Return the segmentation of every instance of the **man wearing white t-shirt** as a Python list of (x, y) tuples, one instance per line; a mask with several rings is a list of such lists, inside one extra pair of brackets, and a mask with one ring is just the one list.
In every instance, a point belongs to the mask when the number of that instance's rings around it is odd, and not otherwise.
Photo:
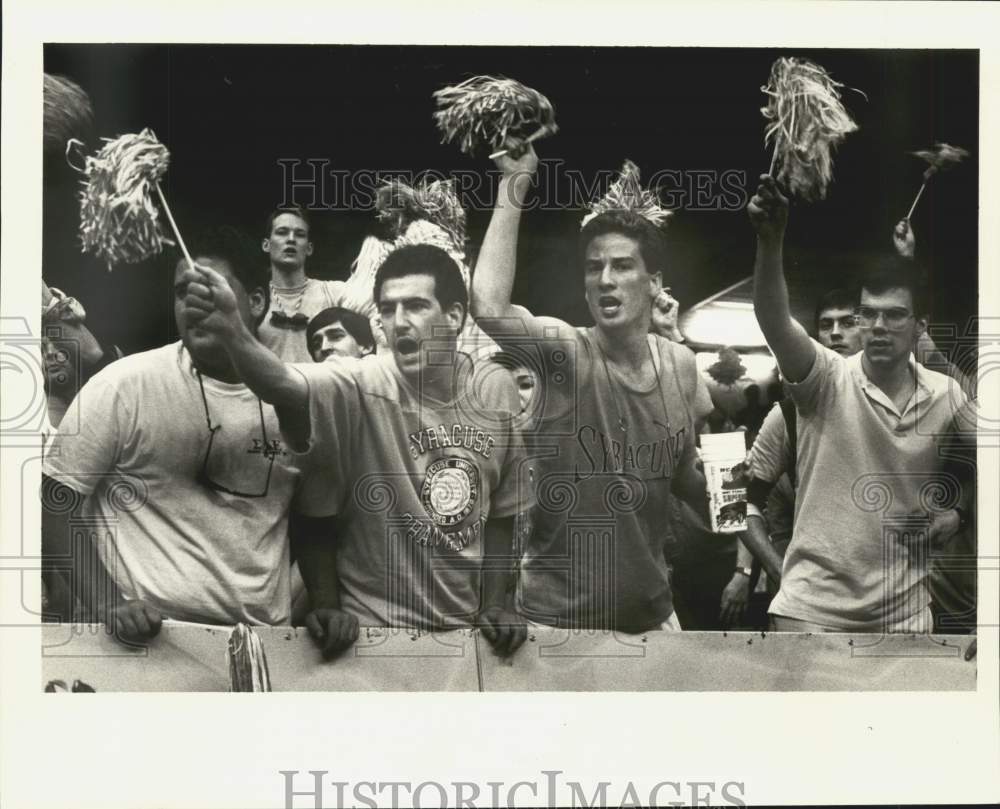
[[(331, 307), (347, 305), (351, 309), (361, 310), (361, 303), (350, 301), (344, 282), (311, 278), (306, 275), (306, 261), (313, 253), (314, 247), (310, 237), (310, 225), (303, 210), (293, 207), (287, 210), (279, 209), (272, 212), (267, 221), (262, 249), (268, 256), (270, 272), (270, 307), (258, 330), (258, 339), (285, 362), (308, 362), (312, 359), (305, 332), (311, 319), (321, 311)], [(364, 312), (366, 316), (375, 314), (370, 303), (366, 302), (368, 311)]]
[(758, 234), (754, 294), (755, 314), (794, 399), (798, 416), (797, 496), (793, 536), (783, 564), (781, 587), (770, 608), (776, 631), (909, 632), (930, 631), (931, 619), (926, 579), (929, 557), (953, 537), (966, 519), (962, 504), (938, 503), (927, 492), (940, 485), (942, 462), (937, 446), (966, 398), (956, 382), (913, 361), (912, 353), (927, 324), (925, 299), (912, 265), (881, 266), (863, 278), (856, 315), (862, 332), (862, 351), (847, 359), (811, 340), (791, 315), (782, 264), (782, 251), (789, 204), (771, 176), (764, 176), (747, 210)]
[[(43, 488), (43, 551), (50, 574), (60, 568), (71, 575), (79, 598), (94, 617), (115, 627), (121, 638), (143, 640), (155, 635), (163, 617), (214, 624), (287, 624), (290, 610), (288, 521), (291, 503), (299, 485), (301, 463), (286, 450), (274, 410), (241, 384), (223, 347), (214, 335), (192, 323), (183, 311), (185, 259), (175, 269), (174, 311), (181, 341), (119, 360), (94, 377), (77, 395), (45, 461)], [(192, 246), (195, 263), (213, 269), (233, 293), (241, 322), (253, 330), (267, 308), (267, 281), (250, 241), (231, 229), (219, 229)], [(81, 528), (90, 533), (97, 558), (73, 558), (71, 534)]]

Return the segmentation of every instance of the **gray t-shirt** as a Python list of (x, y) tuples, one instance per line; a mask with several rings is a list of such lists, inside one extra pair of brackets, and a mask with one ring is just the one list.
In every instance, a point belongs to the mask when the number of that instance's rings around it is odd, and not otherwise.
[(342, 358), (319, 364), (295, 365), (309, 383), (310, 445), (322, 470), (307, 481), (301, 500), (302, 512), (314, 516), (338, 515), (337, 572), (343, 609), (356, 615), (364, 625), (437, 629), (470, 625), (480, 608), (480, 573), (484, 552), (484, 530), (488, 519), (515, 516), (533, 504), (522, 437), (510, 427), (518, 409), (516, 392), (507, 370), (493, 364), (474, 365), (468, 355), (460, 355), (455, 371), (458, 394), (451, 402), (439, 402), (415, 390), (399, 372), (390, 352), (358, 360)]
[(666, 550), (677, 546), (679, 517), (670, 486), (678, 469), (695, 464), (694, 411), (701, 381), (692, 351), (653, 334), (647, 340), (658, 376), (649, 390), (630, 388), (604, 361), (592, 329), (575, 329), (556, 319), (523, 317), (528, 333), (498, 340), (502, 343), (520, 343), (522, 352), (534, 353), (542, 381), (530, 445), (538, 505), (532, 512), (533, 529), (522, 560), (518, 604), (529, 619), (539, 623), (642, 631), (661, 625), (674, 612)]

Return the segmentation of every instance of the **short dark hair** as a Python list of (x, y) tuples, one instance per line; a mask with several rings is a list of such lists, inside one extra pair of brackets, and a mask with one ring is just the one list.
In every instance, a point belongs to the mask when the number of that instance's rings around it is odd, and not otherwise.
[(312, 340), (315, 334), (319, 329), (338, 322), (358, 344), (364, 348), (373, 349), (375, 345), (375, 341), (369, 320), (365, 317), (352, 310), (334, 306), (320, 311), (308, 323), (306, 329), (307, 348), (312, 353)]
[(600, 214), (589, 221), (580, 231), (578, 242), (578, 262), (582, 267), (587, 248), (594, 238), (610, 233), (616, 233), (633, 239), (637, 242), (648, 273), (666, 272), (667, 260), (667, 251), (666, 236), (662, 229), (643, 217), (631, 211), (621, 210), (614, 210)]
[(434, 293), (442, 309), (446, 309), (456, 302), (463, 306), (462, 326), (468, 312), (468, 294), (458, 264), (449, 254), (439, 247), (427, 244), (403, 245), (392, 251), (377, 271), (374, 283), (373, 296), (375, 303), (379, 305), (382, 286), (386, 280), (417, 274), (427, 274), (434, 278), (435, 286)]
[(219, 226), (203, 230), (190, 244), (190, 254), (193, 259), (202, 256), (226, 261), (232, 273), (240, 282), (247, 294), (256, 289), (262, 290), (265, 302), (264, 311), (266, 312), (270, 304), (270, 294), (269, 273), (266, 266), (260, 259), (259, 249), (245, 233), (237, 228), (229, 226)]
[(307, 231), (311, 236), (311, 224), (307, 215), (304, 209), (297, 206), (292, 206), (284, 208), (277, 208), (271, 212), (266, 221), (264, 231), (264, 238), (270, 238), (273, 229), (274, 221), (280, 216), (284, 214), (291, 214), (302, 220), (306, 226)]
[(507, 344), (490, 358), (492, 362), (510, 371), (521, 368), (532, 370), (536, 368), (538, 362), (528, 347), (515, 344)]
[(859, 298), (862, 290), (878, 294), (894, 288), (907, 289), (911, 294), (913, 303), (914, 315), (918, 318), (930, 317), (930, 298), (925, 274), (920, 266), (911, 259), (892, 254), (877, 260), (863, 270), (859, 284)]
[(846, 309), (853, 312), (858, 305), (860, 294), (858, 289), (837, 288), (826, 291), (818, 300), (815, 309), (813, 323), (818, 332), (820, 317), (823, 311), (830, 309)]

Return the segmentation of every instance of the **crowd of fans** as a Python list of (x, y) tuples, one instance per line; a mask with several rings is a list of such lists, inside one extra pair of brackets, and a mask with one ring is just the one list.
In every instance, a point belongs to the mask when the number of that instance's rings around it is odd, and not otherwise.
[[(817, 301), (811, 336), (790, 314), (782, 254), (789, 203), (774, 179), (765, 175), (747, 209), (757, 236), (753, 307), (777, 366), (774, 384), (738, 387), (740, 355), (723, 350), (714, 375), (701, 374), (679, 328), (662, 230), (632, 210), (606, 211), (586, 221), (576, 244), (581, 280), (593, 325), (582, 327), (528, 311), (512, 301), (519, 225), (538, 159), (529, 144), (516, 143), (496, 160), (502, 175), (496, 205), (473, 271), (434, 244), (405, 244), (389, 252), (361, 300), (349, 283), (309, 278), (306, 265), (313, 251), (307, 214), (295, 208), (272, 213), (259, 244), (225, 226), (204, 233), (176, 263), (173, 302), (180, 341), (128, 357), (98, 343), (87, 329), (82, 304), (43, 286), (44, 355), (49, 406), (43, 491), (43, 575), (48, 619), (106, 622), (125, 641), (149, 640), (165, 618), (215, 624), (304, 624), (328, 658), (353, 643), (362, 625), (442, 630), (475, 625), (502, 655), (516, 651), (532, 624), (627, 633), (738, 628), (823, 632), (969, 632), (975, 630), (975, 402), (967, 379), (941, 361), (927, 337), (929, 305), (906, 220), (896, 228), (896, 253), (871, 259), (858, 289), (831, 289)], [(706, 519), (706, 486), (698, 451), (701, 432), (747, 431), (747, 531), (734, 536), (713, 533)]]

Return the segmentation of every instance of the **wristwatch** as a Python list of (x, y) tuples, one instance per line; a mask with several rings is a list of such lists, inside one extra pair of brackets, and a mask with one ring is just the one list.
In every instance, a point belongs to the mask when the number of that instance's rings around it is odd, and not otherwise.
[(739, 573), (749, 578), (752, 576), (752, 572), (751, 568), (743, 566), (737, 566), (734, 571), (734, 574)]

